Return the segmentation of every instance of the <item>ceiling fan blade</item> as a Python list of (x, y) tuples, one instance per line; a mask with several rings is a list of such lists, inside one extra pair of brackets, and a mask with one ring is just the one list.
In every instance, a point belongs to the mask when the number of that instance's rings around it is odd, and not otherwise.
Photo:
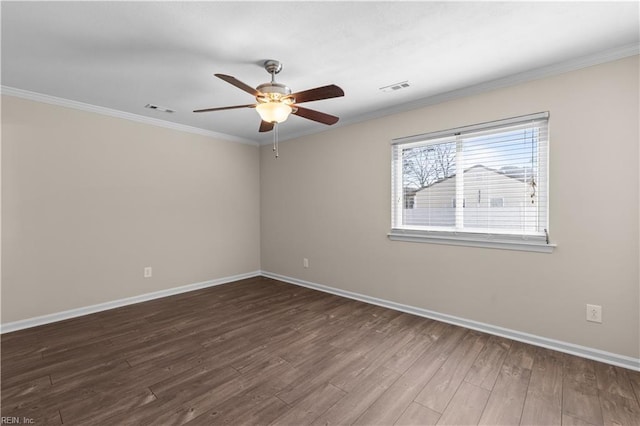
[(329, 85), (294, 93), (288, 96), (294, 98), (296, 104), (313, 101), (326, 99), (344, 96), (344, 91), (339, 87), (335, 85)]
[(274, 129), (274, 123), (267, 122), (263, 120), (264, 121), (261, 121), (259, 129), (259, 132), (268, 132)]
[(294, 105), (294, 111), (292, 114), (321, 123), (329, 125), (335, 124), (339, 119), (338, 117), (328, 114)]
[(229, 83), (254, 96), (258, 96), (262, 94), (252, 87), (244, 83), (232, 76), (221, 74), (215, 74), (215, 76)]
[(193, 111), (194, 113), (207, 112), (225, 110), (233, 109), (246, 108), (254, 108), (257, 106), (254, 104), (248, 104), (246, 105), (241, 105), (224, 107), (220, 107), (203, 109), (195, 110)]

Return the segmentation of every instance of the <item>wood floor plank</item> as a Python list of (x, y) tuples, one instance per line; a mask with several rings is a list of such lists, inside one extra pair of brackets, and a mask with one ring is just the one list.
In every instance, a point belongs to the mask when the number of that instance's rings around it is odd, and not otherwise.
[(319, 387), (329, 383), (330, 379), (338, 372), (350, 364), (354, 364), (358, 362), (358, 357), (353, 357), (342, 350), (341, 352), (326, 358), (317, 363), (314, 362), (313, 365), (303, 365), (298, 367), (305, 371), (309, 371), (307, 377), (302, 381), (298, 383), (293, 383), (275, 395), (288, 404), (292, 404), (305, 397)]
[(245, 394), (239, 394), (222, 405), (201, 415), (184, 424), (193, 425), (245, 425), (268, 424), (288, 409), (288, 405), (277, 398), (264, 392), (260, 387), (249, 391)]
[(424, 354), (436, 339), (429, 335), (422, 333), (418, 333), (416, 334), (412, 334), (411, 340), (406, 344), (396, 348), (391, 352), (391, 356), (384, 362), (383, 366), (400, 373), (403, 373)]
[(365, 355), (367, 352), (375, 347), (377, 343), (384, 339), (383, 335), (371, 332), (371, 330), (363, 327), (346, 327), (338, 334), (331, 339), (330, 345), (334, 347), (344, 349), (346, 350), (354, 347), (352, 342), (357, 341), (365, 342), (371, 346), (364, 351), (361, 350), (361, 355)]
[(598, 396), (598, 389), (587, 384), (565, 379), (563, 383), (563, 413), (595, 425), (603, 425), (603, 419), (602, 412)]
[(248, 279), (1, 335), (1, 415), (31, 418), (38, 424), (111, 425), (254, 424), (404, 424), (558, 424), (560, 413), (563, 425), (637, 424), (640, 401), (640, 373), (518, 343), (424, 318), (261, 277)]
[(596, 426), (591, 423), (589, 423), (583, 420), (569, 415), (563, 414), (562, 417), (562, 425), (565, 426)]
[(513, 342), (507, 355), (480, 420), (479, 425), (516, 425), (520, 423), (523, 408), (525, 401), (533, 364), (534, 350), (532, 346), (517, 342)]
[(315, 425), (338, 425), (351, 424), (386, 390), (396, 381), (399, 376), (397, 372), (385, 368), (381, 368), (373, 372), (368, 376), (358, 380), (359, 383), (351, 391), (338, 401), (311, 424)]
[(384, 312), (384, 308), (376, 306), (376, 310), (373, 314), (373, 318), (380, 318), (376, 321), (374, 320), (369, 322), (366, 326), (374, 328), (377, 333), (387, 334), (390, 335), (404, 332), (410, 329), (412, 332), (416, 333), (420, 332), (422, 328), (428, 325), (432, 321), (429, 321), (417, 316), (401, 312), (397, 312), (397, 316), (383, 316), (380, 312)]
[(523, 425), (562, 425), (562, 392), (564, 357), (556, 352), (542, 348), (537, 348), (534, 360), (533, 367), (520, 424)]
[(67, 402), (64, 407), (60, 409), (60, 414), (65, 421), (71, 424), (90, 422), (94, 424), (102, 424), (104, 420), (116, 413), (130, 412), (151, 402), (156, 399), (155, 395), (147, 388), (138, 388), (125, 393), (105, 392), (97, 393), (89, 398), (81, 401), (76, 400)]
[(195, 424), (256, 424), (260, 416), (260, 422), (269, 423), (284, 413), (290, 406), (275, 396), (285, 385), (301, 379), (303, 375), (294, 367), (280, 358), (274, 358), (276, 366), (267, 376), (263, 373), (268, 370), (268, 365), (244, 376), (248, 380), (241, 392), (237, 393), (220, 404), (215, 404), (206, 412), (195, 418)]
[(437, 321), (430, 321), (426, 327), (421, 328), (420, 332), (427, 336), (433, 341), (437, 340), (445, 335), (451, 331), (451, 325), (449, 324)]
[[(7, 333), (0, 336), (1, 342), (3, 364), (10, 365), (14, 365), (22, 363), (27, 359), (34, 361), (42, 358), (42, 354), (50, 347), (42, 342), (33, 335), (27, 336), (22, 340), (18, 338), (15, 338), (15, 335), (20, 336), (20, 332), (14, 332), (12, 333)], [(11, 338), (7, 336), (12, 334)]]
[(492, 390), (496, 380), (501, 370), (502, 364), (508, 353), (511, 345), (511, 340), (496, 336), (491, 336), (476, 360), (465, 378), (468, 383), (476, 385), (488, 390)]
[(484, 410), (490, 395), (490, 391), (463, 381), (452, 399), (442, 414), (437, 424), (440, 425), (456, 425), (477, 424)]
[(2, 387), (9, 386), (23, 382), (34, 380), (47, 374), (46, 371), (46, 361), (43, 360), (41, 353), (32, 353), (18, 358), (5, 361), (4, 354), (4, 349), (7, 344), (3, 344), (2, 349), (2, 365), (0, 365), (0, 371), (2, 375)]
[(418, 395), (414, 400), (422, 405), (427, 407), (439, 413), (443, 413), (449, 402), (458, 389), (464, 378), (488, 340), (488, 335), (476, 332), (469, 332), (464, 337), (454, 351)]
[(575, 356), (570, 355), (566, 355), (565, 358), (563, 373), (565, 379), (580, 383), (584, 383), (592, 387), (597, 388), (597, 383), (595, 371), (595, 366), (596, 362)]
[(573, 356), (565, 357), (563, 388), (563, 415), (565, 414), (572, 417), (594, 425), (603, 425), (603, 418), (601, 406), (599, 399), (599, 391), (597, 387), (594, 362)]
[(308, 363), (310, 359), (320, 359), (325, 357), (330, 352), (334, 354), (345, 351), (329, 344), (346, 326), (342, 324), (330, 324), (326, 325), (318, 324), (317, 327), (322, 328), (322, 333), (306, 333), (296, 329), (303, 337), (292, 343), (291, 346), (284, 346), (279, 350), (279, 354), (282, 358), (295, 365)]
[(295, 425), (300, 426), (309, 425), (338, 401), (346, 395), (346, 392), (329, 383), (323, 386), (318, 388), (306, 397), (300, 400), (271, 423), (273, 425), (282, 425), (280, 426)]
[(196, 396), (203, 387), (216, 387), (212, 384), (217, 382), (222, 379), (223, 382), (229, 378), (241, 376), (236, 370), (227, 366), (219, 367), (210, 364), (206, 364), (191, 369), (163, 380), (150, 386), (151, 391), (161, 400), (176, 399), (176, 395), (182, 393), (186, 390)]
[(320, 360), (313, 359), (302, 364), (295, 364), (297, 368), (308, 371), (308, 375), (307, 380), (289, 387), (276, 395), (279, 398), (289, 404), (295, 403), (298, 399), (303, 397), (325, 383), (329, 381), (346, 368), (355, 368), (362, 363), (362, 357), (375, 348), (379, 343), (380, 336), (376, 335), (375, 333), (363, 334), (358, 331), (352, 334), (354, 340), (351, 342), (352, 350), (343, 349), (338, 347), (333, 349), (341, 351), (334, 355), (329, 350), (328, 354), (333, 355)]
[(425, 426), (436, 425), (441, 415), (434, 411), (417, 403), (412, 402), (402, 414), (398, 420), (393, 424), (397, 426)]
[(239, 377), (239, 373), (229, 367), (214, 368), (210, 370), (205, 368), (197, 368), (187, 374), (183, 374), (171, 381), (167, 380), (152, 386), (151, 390), (156, 396), (156, 400), (129, 412), (117, 413), (108, 417), (104, 423), (109, 424), (145, 424), (149, 421), (154, 419), (159, 413), (166, 412), (172, 409), (177, 410), (186, 402)]
[(393, 355), (395, 347), (402, 347), (408, 344), (412, 340), (413, 336), (406, 333), (397, 333), (383, 340), (370, 351), (360, 357), (359, 362), (347, 366), (330, 379), (330, 383), (349, 393), (355, 385), (359, 382), (359, 378), (367, 376), (380, 368)]
[(628, 377), (630, 381), (636, 397), (636, 400), (640, 406), (640, 371), (635, 371), (627, 370), (626, 372)]
[(640, 426), (640, 407), (635, 399), (636, 398), (631, 399), (606, 391), (600, 391), (599, 396), (603, 413), (603, 422), (605, 426), (623, 425), (628, 426)]
[(56, 346), (42, 352), (43, 361), (49, 363), (71, 358), (76, 359), (81, 359), (85, 357), (91, 357), (95, 352), (109, 351), (114, 347), (111, 341), (103, 336), (88, 339), (82, 343), (68, 344), (61, 346)]
[[(3, 408), (8, 407), (19, 411), (25, 408), (33, 405), (38, 406), (40, 410), (51, 412), (59, 411), (61, 401), (65, 401), (72, 400), (76, 402), (90, 398), (102, 389), (113, 389), (104, 380), (112, 380), (114, 371), (122, 372), (130, 367), (125, 364), (118, 363), (115, 368), (96, 369), (89, 372), (89, 376), (76, 375), (70, 380), (59, 382), (55, 382), (49, 387), (44, 386), (36, 388), (18, 398), (12, 399), (6, 397), (3, 392), (2, 401)], [(128, 377), (120, 379), (128, 381)], [(16, 386), (19, 390), (22, 386)]]
[(283, 385), (283, 378), (287, 378), (287, 373), (292, 368), (285, 360), (274, 358), (258, 372), (248, 375), (241, 375), (230, 380), (225, 380), (221, 385), (210, 388), (203, 392), (192, 396), (177, 407), (171, 405), (167, 407), (159, 407), (148, 414), (141, 422), (143, 424), (162, 425), (166, 424), (181, 425), (200, 417), (199, 422), (213, 422), (216, 418), (225, 417), (229, 411), (234, 410), (234, 403), (229, 401), (239, 401), (250, 392), (260, 395), (267, 393), (275, 394)]
[(427, 351), (385, 392), (358, 418), (355, 424), (360, 425), (386, 425), (395, 423), (409, 405), (420, 392), (429, 380), (436, 373), (468, 331), (459, 327), (449, 326), (449, 331), (433, 343)]
[(16, 404), (26, 399), (35, 394), (37, 395), (49, 391), (52, 385), (50, 376), (46, 375), (29, 381), (21, 386), (11, 386), (3, 387), (2, 392), (2, 400), (3, 404)]
[(623, 397), (635, 400), (635, 395), (625, 369), (615, 366), (598, 363), (594, 363), (597, 385), (599, 390), (622, 396)]
[(74, 382), (74, 386), (81, 386), (83, 381), (88, 378), (92, 378), (100, 375), (104, 372), (111, 374), (121, 371), (131, 369), (130, 365), (125, 359), (116, 358), (108, 361), (96, 360), (92, 363), (78, 363), (77, 368), (73, 370), (68, 368), (53, 368), (50, 373), (51, 381), (56, 385), (64, 383)]

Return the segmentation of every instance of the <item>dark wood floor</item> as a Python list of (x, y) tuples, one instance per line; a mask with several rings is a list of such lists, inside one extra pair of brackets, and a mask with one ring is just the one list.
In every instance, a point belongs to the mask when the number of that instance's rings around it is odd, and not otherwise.
[(640, 425), (640, 373), (595, 362), (264, 278), (256, 278), (2, 335), (2, 416), (27, 417), (39, 424), (89, 424), (93, 425), (260, 424), (302, 425), (306, 424), (413, 425), (443, 424)]

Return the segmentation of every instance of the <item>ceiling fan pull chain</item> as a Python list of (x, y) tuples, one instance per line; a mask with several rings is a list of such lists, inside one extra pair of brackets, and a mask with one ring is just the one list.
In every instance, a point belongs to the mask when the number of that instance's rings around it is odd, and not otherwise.
[(274, 125), (273, 138), (273, 152), (276, 152), (276, 139), (277, 125)]
[(276, 160), (279, 156), (278, 145), (278, 125), (277, 121), (274, 125), (274, 146), (275, 156)]

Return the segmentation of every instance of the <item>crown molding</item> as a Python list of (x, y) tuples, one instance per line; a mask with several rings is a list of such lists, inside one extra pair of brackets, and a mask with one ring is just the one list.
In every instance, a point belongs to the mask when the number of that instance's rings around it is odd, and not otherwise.
[[(613, 61), (640, 54), (640, 43), (633, 43), (593, 54), (526, 71), (505, 77), (430, 96), (413, 101), (365, 113), (339, 122), (327, 131), (344, 126), (413, 110), (465, 97), (561, 74)], [(254, 146), (269, 145), (270, 141), (257, 141), (195, 127), (89, 104), (6, 86), (0, 86), (0, 94), (21, 98), (110, 116), (194, 134), (202, 135), (222, 140), (241, 143)], [(281, 142), (295, 139), (320, 132), (313, 129), (303, 131), (279, 135)]]
[[(456, 99), (479, 94), (544, 78), (550, 77), (577, 70), (633, 56), (640, 55), (640, 43), (633, 43), (593, 54), (526, 71), (501, 78), (430, 96), (413, 101), (365, 113), (349, 119), (341, 120), (332, 127), (335, 128), (422, 108)], [(316, 133), (312, 131), (303, 131), (286, 135), (280, 134), (280, 142), (290, 140)], [(262, 142), (261, 145), (266, 145), (270, 142)]]
[(196, 127), (176, 123), (159, 119), (94, 105), (39, 93), (2, 85), (0, 88), (0, 94), (44, 103), (85, 111), (141, 123), (170, 129), (188, 133), (200, 135), (231, 142), (234, 142), (256, 146), (260, 145), (256, 141), (216, 132)]

